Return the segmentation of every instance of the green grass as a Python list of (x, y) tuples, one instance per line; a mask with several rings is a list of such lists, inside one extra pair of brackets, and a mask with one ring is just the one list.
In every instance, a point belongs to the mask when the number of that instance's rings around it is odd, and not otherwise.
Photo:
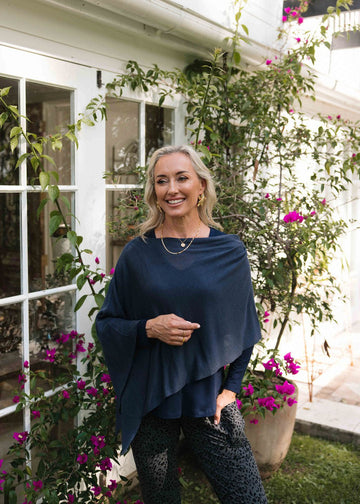
[[(265, 490), (270, 504), (360, 504), (360, 448), (352, 445), (333, 442), (294, 433), (290, 450), (281, 468), (270, 478), (264, 481)], [(179, 465), (182, 470), (181, 480), (183, 484), (182, 497), (182, 504), (208, 504), (219, 503), (206, 479), (189, 452), (180, 454)], [(129, 504), (140, 498), (139, 491), (135, 489), (127, 498)]]

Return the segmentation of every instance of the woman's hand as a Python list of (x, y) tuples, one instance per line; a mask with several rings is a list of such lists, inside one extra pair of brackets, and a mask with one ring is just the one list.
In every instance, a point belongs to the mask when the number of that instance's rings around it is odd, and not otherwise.
[(235, 392), (225, 389), (217, 396), (216, 407), (216, 411), (214, 417), (214, 424), (216, 425), (220, 423), (221, 412), (223, 408), (229, 404), (230, 403), (235, 401), (236, 397), (236, 396)]
[(167, 344), (175, 346), (180, 346), (190, 340), (193, 330), (200, 328), (200, 324), (190, 322), (174, 314), (168, 314), (164, 315), (161, 315), (155, 318), (148, 320), (145, 327), (148, 338), (156, 338)]

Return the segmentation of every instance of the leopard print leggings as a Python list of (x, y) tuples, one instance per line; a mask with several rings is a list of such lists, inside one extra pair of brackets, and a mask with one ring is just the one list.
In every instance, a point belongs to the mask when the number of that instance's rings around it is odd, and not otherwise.
[(235, 402), (228, 404), (222, 411), (220, 424), (215, 425), (212, 417), (193, 418), (187, 417), (176, 419), (163, 419), (150, 414), (145, 416), (132, 444), (132, 448), (144, 501), (145, 504), (181, 504), (180, 485), (178, 481), (176, 455), (179, 436), (181, 428), (202, 469), (210, 482), (221, 504), (267, 504), (265, 493), (249, 443), (244, 433), (244, 421)]

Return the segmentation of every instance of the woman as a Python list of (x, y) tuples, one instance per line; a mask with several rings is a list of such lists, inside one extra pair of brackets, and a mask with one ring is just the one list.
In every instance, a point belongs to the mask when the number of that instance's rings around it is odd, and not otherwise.
[[(104, 304), (97, 318), (97, 329), (117, 397), (117, 426), (122, 432), (122, 449), (124, 454), (131, 444), (145, 504), (179, 504), (181, 500), (176, 468), (176, 449), (181, 428), (220, 500), (223, 504), (262, 504), (267, 502), (256, 465), (244, 432), (244, 422), (237, 407), (236, 398), (253, 346), (260, 338), (260, 330), (254, 304), (249, 267), (244, 246), (237, 236), (222, 233), (211, 216), (216, 199), (214, 186), (210, 173), (194, 150), (187, 146), (161, 148), (154, 153), (150, 161), (145, 190), (145, 200), (149, 207), (148, 219), (141, 227), (141, 235), (127, 244), (119, 260)], [(226, 364), (231, 364), (225, 380), (223, 371)]]

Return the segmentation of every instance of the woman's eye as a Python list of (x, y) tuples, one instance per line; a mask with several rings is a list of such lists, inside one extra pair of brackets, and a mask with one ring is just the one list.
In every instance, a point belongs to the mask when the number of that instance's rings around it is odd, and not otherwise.
[(165, 183), (166, 181), (163, 179), (159, 179), (158, 181), (157, 179), (157, 184), (159, 184), (160, 185)]
[(180, 178), (179, 176), (179, 181), (186, 181), (188, 178), (185, 176), (181, 176)]

